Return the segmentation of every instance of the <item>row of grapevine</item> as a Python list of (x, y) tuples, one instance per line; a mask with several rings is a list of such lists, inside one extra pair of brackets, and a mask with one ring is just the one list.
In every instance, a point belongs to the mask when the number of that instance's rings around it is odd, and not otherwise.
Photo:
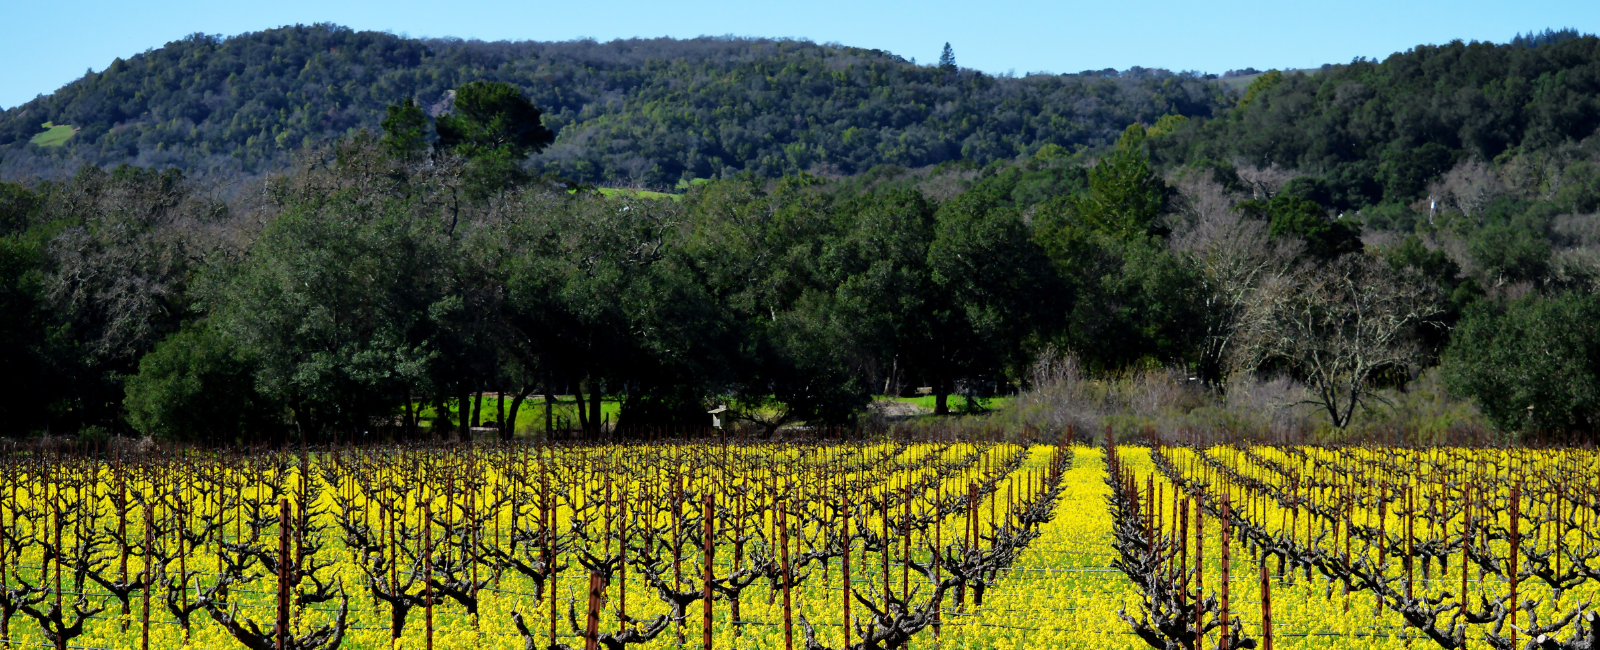
[[(1600, 455), (1586, 450), (1209, 447), (1152, 448), (1155, 475), (1146, 477), (1146, 501), (1170, 491), (1171, 527), (1166, 532), (1181, 558), (1191, 543), (1185, 523), (1210, 517), (1240, 544), (1264, 577), (1273, 564), (1278, 582), (1323, 580), (1327, 600), (1339, 596), (1344, 616), (1360, 616), (1359, 596), (1370, 598), (1369, 617), (1394, 611), (1409, 631), (1444, 648), (1462, 648), (1480, 640), (1491, 648), (1591, 649), (1600, 635), (1600, 618), (1587, 599), (1600, 593)], [(1270, 645), (1270, 593), (1263, 577), (1263, 634)], [(1145, 505), (1158, 521), (1166, 517), (1166, 504)]]
[(94, 638), (141, 649), (186, 643), (266, 649), (331, 650), (359, 635), (364, 643), (459, 646), (461, 635), (517, 635), (528, 648), (626, 648), (670, 641), (687, 646), (698, 617), (698, 645), (710, 648), (716, 635), (743, 635), (749, 625), (782, 626), (785, 647), (900, 648), (923, 632), (938, 634), (944, 614), (975, 605), (1052, 517), (1072, 450), (1061, 446), (1040, 459), (1033, 449), (996, 442), (943, 442), (859, 444), (653, 444), (545, 446), (374, 447), (240, 453), (192, 450), (133, 456), (17, 454), (0, 459), (0, 639), (21, 640), (12, 620), (23, 616), (46, 644), (62, 649)]

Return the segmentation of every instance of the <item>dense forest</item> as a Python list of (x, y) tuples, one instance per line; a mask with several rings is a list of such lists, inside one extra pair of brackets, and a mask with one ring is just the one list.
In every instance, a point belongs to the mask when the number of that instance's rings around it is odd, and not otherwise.
[[(917, 65), (886, 52), (802, 41), (719, 38), (559, 42), (495, 42), (407, 39), (389, 34), (318, 25), (288, 27), (226, 38), (198, 35), (118, 61), (59, 90), (0, 114), (0, 178), (68, 176), (82, 163), (106, 166), (124, 163), (230, 176), (282, 170), (301, 147), (332, 142), (362, 128), (375, 130), (388, 105), (413, 97), (435, 114), (448, 110), (456, 87), (471, 81), (499, 81), (518, 87), (544, 111), (544, 124), (559, 137), (533, 164), (578, 180), (665, 187), (693, 178), (719, 178), (746, 171), (771, 178), (790, 173), (854, 174), (880, 164), (922, 166), (960, 159), (984, 163), (1032, 153), (1047, 143), (1072, 149), (1107, 147), (1127, 123), (1152, 121), (1164, 115), (1208, 116), (1224, 102), (1221, 87), (1193, 75), (1141, 69), (1005, 78), (945, 65)], [(75, 127), (79, 131), (55, 147), (28, 144), (44, 122)]]
[(1539, 47), (1454, 42), (1440, 46), (1421, 46), (1383, 61), (1358, 60), (1346, 65), (1326, 66), (1317, 74), (1285, 74), (1273, 71), (1256, 78), (1224, 118), (1186, 123), (1155, 149), (1158, 161), (1166, 166), (1210, 159), (1297, 170), (1309, 175), (1306, 193), (1340, 212), (1377, 207), (1376, 212), (1363, 211), (1369, 222), (1408, 218), (1402, 206), (1427, 195), (1428, 184), (1464, 160), (1506, 161), (1525, 153), (1541, 159), (1582, 143), (1600, 127), (1600, 40), (1574, 37), (1546, 39)]
[[(0, 352), (6, 432), (132, 434), (205, 441), (432, 434), (506, 417), (535, 396), (577, 395), (579, 429), (701, 422), (712, 404), (766, 427), (854, 423), (874, 397), (932, 389), (940, 410), (981, 409), (985, 398), (1027, 387), (1040, 359), (1069, 359), (1074, 377), (1113, 378), (1163, 371), (1198, 390), (1183, 409), (1251, 395), (1260, 381), (1288, 381), (1330, 432), (1378, 417), (1406, 392), (1439, 383), (1500, 432), (1595, 432), (1600, 414), (1600, 39), (1560, 31), (1503, 45), (1455, 42), (1303, 73), (1265, 72), (1236, 93), (1201, 77), (1149, 73), (1008, 79), (833, 46), (735, 40), (594, 44), (419, 43), (323, 27), (185, 42), (190, 54), (303, 37), (347, 44), (253, 70), (264, 84), (288, 69), (359, 77), (389, 66), (412, 85), (350, 99), (348, 121), (289, 133), (208, 152), (255, 171), (223, 182), (193, 158), (257, 99), (196, 100), (172, 72), (172, 91), (94, 94), (87, 81), (6, 114), (70, 125), (124, 97), (117, 129), (50, 149), (12, 141), (6, 164), (85, 164), (65, 176), (0, 183)], [(688, 180), (674, 197), (598, 190), (584, 181), (614, 179), (627, 155), (649, 162), (633, 179), (657, 187)], [(872, 141), (807, 160), (796, 138), (851, 131), (857, 118)], [(409, 75), (447, 56), (482, 61), (473, 81), (443, 81)], [(482, 392), (508, 396), (510, 414), (467, 415)], [(191, 118), (145, 117), (139, 103), (198, 106)], [(173, 46), (124, 63), (149, 73)], [(531, 84), (556, 69), (591, 82)], [(601, 398), (621, 404), (619, 420), (601, 423)], [(616, 82), (609, 103), (576, 95)], [(313, 65), (320, 57), (355, 57), (371, 65)], [(846, 115), (802, 130), (800, 115)], [(335, 86), (299, 81), (295, 92), (332, 93)], [(725, 146), (758, 131), (749, 149)], [(275, 120), (311, 114), (281, 107)], [(966, 142), (1009, 143), (987, 152)]]

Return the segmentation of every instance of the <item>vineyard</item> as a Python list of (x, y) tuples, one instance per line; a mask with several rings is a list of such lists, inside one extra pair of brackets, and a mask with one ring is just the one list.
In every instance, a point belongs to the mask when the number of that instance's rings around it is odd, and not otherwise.
[(1371, 647), (1594, 648), (1600, 624), (1590, 600), (1600, 593), (1600, 455), (1586, 450), (1030, 445), (930, 436), (906, 441), (751, 443), (663, 441), (637, 444), (341, 447), (240, 452), (201, 450), (81, 454), (15, 453), (0, 459), (0, 632), (10, 646), (104, 649), (548, 648), (1174, 648)]

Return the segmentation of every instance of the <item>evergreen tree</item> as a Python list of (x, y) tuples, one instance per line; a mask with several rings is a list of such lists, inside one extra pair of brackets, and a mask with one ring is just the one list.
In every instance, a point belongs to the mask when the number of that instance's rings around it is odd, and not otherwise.
[(457, 90), (453, 114), (439, 116), (435, 124), (440, 147), (461, 154), (471, 161), (468, 171), (468, 193), (475, 198), (481, 198), (516, 184), (524, 178), (519, 164), (532, 153), (540, 151), (554, 140), (554, 133), (542, 125), (542, 112), (515, 87), (507, 83), (478, 81), (465, 84)]
[(414, 98), (407, 98), (403, 102), (388, 106), (386, 118), (380, 123), (384, 134), (381, 141), (386, 152), (397, 158), (414, 158), (426, 152), (428, 145), (426, 137), (427, 119), (420, 106)]
[(1123, 240), (1152, 234), (1166, 199), (1167, 188), (1161, 178), (1151, 170), (1141, 146), (1146, 137), (1142, 124), (1134, 123), (1126, 129), (1114, 149), (1100, 160), (1089, 172), (1089, 191), (1075, 201), (1075, 208), (1084, 225), (1094, 230)]
[(516, 159), (541, 150), (553, 141), (555, 135), (543, 126), (541, 111), (515, 87), (505, 82), (479, 82), (466, 83), (457, 90), (452, 114), (441, 116), (437, 121), (436, 129), (439, 133), (441, 146), (455, 149), (472, 158), (496, 150), (506, 150)]
[(941, 70), (952, 73), (957, 71), (957, 67), (951, 44), (947, 42), (944, 45), (939, 61), (938, 66)]

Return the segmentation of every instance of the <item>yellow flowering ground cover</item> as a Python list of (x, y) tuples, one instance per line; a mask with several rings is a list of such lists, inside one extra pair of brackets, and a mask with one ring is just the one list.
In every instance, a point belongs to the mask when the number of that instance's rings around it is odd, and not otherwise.
[[(1581, 451), (1134, 447), (1116, 449), (1117, 474), (1108, 473), (1107, 449), (992, 442), (879, 442), (868, 444), (668, 444), (379, 448), (240, 453), (190, 451), (139, 457), (8, 457), (0, 466), (0, 632), (16, 647), (133, 648), (502, 648), (597, 647), (838, 648), (867, 648), (1142, 648), (1177, 637), (1177, 647), (1194, 647), (1180, 627), (1139, 634), (1169, 604), (1187, 621), (1195, 598), (1219, 595), (1224, 501), (1229, 522), (1229, 623), (1245, 640), (1264, 642), (1260, 571), (1267, 566), (1274, 647), (1420, 648), (1510, 639), (1510, 579), (1518, 581), (1518, 647), (1542, 631), (1556, 647), (1580, 647), (1600, 584), (1595, 454)], [(1429, 617), (1401, 615), (1408, 606), (1438, 609)], [(1221, 630), (1210, 628), (1200, 645), (1216, 648)], [(1464, 556), (1469, 598), (1459, 599)]]

